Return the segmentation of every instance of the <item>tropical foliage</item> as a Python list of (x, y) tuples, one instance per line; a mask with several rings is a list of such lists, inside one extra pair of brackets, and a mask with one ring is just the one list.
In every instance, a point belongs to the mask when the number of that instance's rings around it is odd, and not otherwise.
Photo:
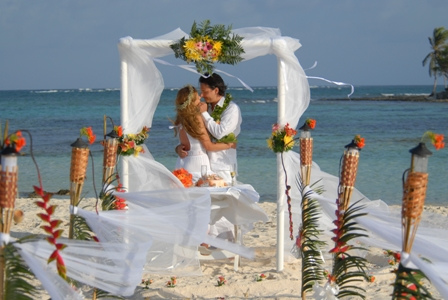
[(345, 212), (337, 200), (338, 209), (336, 211), (336, 219), (334, 223), (337, 227), (332, 231), (335, 235), (332, 239), (335, 243), (335, 247), (329, 251), (333, 254), (333, 268), (331, 274), (328, 274), (328, 279), (330, 283), (336, 283), (339, 287), (338, 298), (353, 296), (359, 297), (365, 299), (364, 290), (359, 283), (371, 280), (367, 273), (367, 260), (363, 257), (351, 254), (358, 250), (367, 250), (350, 242), (353, 240), (362, 237), (367, 237), (367, 234), (361, 233), (366, 230), (357, 225), (356, 219), (366, 215), (366, 213), (361, 213), (363, 206), (358, 205), (359, 201), (353, 203)]
[[(30, 300), (34, 299), (37, 292), (37, 287), (30, 282), (35, 279), (34, 275), (19, 254), (16, 247), (12, 243), (7, 245), (3, 249), (3, 256), (5, 263), (5, 276), (4, 299), (15, 299)], [(17, 241), (18, 244), (26, 241), (24, 240), (29, 240), (33, 236), (29, 236)]]
[(412, 269), (404, 267), (400, 262), (398, 270), (396, 270), (397, 275), (392, 296), (392, 299), (434, 299), (430, 293), (427, 289), (423, 284), (423, 280), (428, 281), (424, 273), (417, 269)]
[[(318, 237), (322, 234), (322, 230), (319, 230), (319, 217), (321, 213), (320, 207), (317, 200), (310, 197), (311, 191), (303, 194), (304, 187), (298, 179), (297, 183), (303, 195), (302, 200), (302, 222), (296, 242), (296, 245), (300, 252), (302, 260), (302, 284), (301, 291), (303, 296), (307, 292), (311, 291), (315, 283), (324, 279), (322, 271), (323, 262), (321, 249), (327, 244)], [(323, 192), (321, 188), (312, 189), (319, 193)]]
[(439, 27), (434, 29), (432, 37), (428, 37), (431, 48), (431, 52), (427, 54), (423, 61), (423, 66), (425, 66), (428, 62), (429, 66), (429, 73), (430, 77), (434, 76), (434, 84), (433, 88), (432, 95), (436, 95), (437, 81), (438, 76), (443, 76), (445, 80), (445, 88), (446, 86), (446, 81), (448, 78), (448, 31), (443, 27)]

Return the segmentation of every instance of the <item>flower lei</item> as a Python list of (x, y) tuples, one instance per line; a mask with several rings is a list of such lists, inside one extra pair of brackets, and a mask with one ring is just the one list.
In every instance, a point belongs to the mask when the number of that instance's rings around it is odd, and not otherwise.
[[(223, 106), (217, 106), (217, 104), (211, 114), (211, 116), (214, 120), (216, 122), (219, 124), (221, 120), (221, 116), (224, 111), (226, 110), (233, 98), (230, 93), (226, 93), (226, 94)], [(224, 142), (226, 143), (237, 142), (237, 140), (234, 134), (235, 133), (231, 133), (218, 140), (215, 141), (218, 142)]]
[(272, 133), (270, 137), (267, 141), (268, 147), (276, 153), (288, 151), (292, 149), (295, 143), (294, 141), (294, 137), (297, 131), (289, 127), (289, 123), (287, 123), (282, 129), (277, 123), (272, 126)]
[(231, 34), (231, 26), (226, 28), (224, 25), (217, 25), (211, 26), (209, 20), (204, 20), (198, 27), (195, 21), (192, 26), (189, 39), (182, 38), (170, 46), (174, 53), (176, 58), (180, 58), (189, 63), (194, 62), (199, 73), (203, 74), (207, 73), (212, 74), (214, 69), (213, 63), (217, 62), (234, 65), (242, 61), (244, 59), (240, 56), (244, 51), (240, 44), (243, 38), (235, 34)]
[[(143, 144), (149, 135), (150, 128), (144, 126), (141, 131), (137, 134), (125, 134), (119, 135), (118, 140), (118, 155), (129, 156), (131, 155), (138, 156), (138, 154), (144, 152), (143, 147), (139, 145)], [(120, 131), (122, 134), (121, 126), (114, 126), (114, 131), (118, 134)]]

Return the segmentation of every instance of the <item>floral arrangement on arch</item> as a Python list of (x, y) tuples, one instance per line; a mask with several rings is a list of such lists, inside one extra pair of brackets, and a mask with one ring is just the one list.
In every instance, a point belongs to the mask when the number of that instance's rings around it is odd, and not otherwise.
[(231, 33), (231, 26), (218, 25), (210, 26), (210, 20), (204, 20), (199, 26), (194, 22), (191, 29), (190, 38), (182, 38), (170, 46), (174, 53), (176, 58), (180, 58), (189, 63), (195, 63), (197, 71), (202, 74), (208, 73), (212, 75), (214, 68), (214, 63), (218, 62), (224, 64), (228, 64), (235, 65), (244, 59), (240, 56), (244, 51), (240, 44), (243, 38), (238, 35)]
[(136, 134), (123, 134), (122, 126), (114, 126), (114, 131), (118, 137), (118, 155), (128, 156), (132, 155), (137, 156), (145, 151), (141, 145), (142, 145), (148, 137), (149, 135), (150, 128), (144, 126), (140, 132)]
[(187, 188), (192, 186), (193, 184), (193, 176), (188, 171), (183, 168), (181, 168), (173, 171), (172, 173), (182, 182), (183, 186)]
[(294, 137), (297, 133), (297, 131), (289, 126), (288, 122), (284, 127), (280, 127), (277, 123), (272, 126), (272, 133), (270, 137), (267, 141), (268, 147), (276, 153), (288, 151), (292, 149), (295, 143), (294, 141)]

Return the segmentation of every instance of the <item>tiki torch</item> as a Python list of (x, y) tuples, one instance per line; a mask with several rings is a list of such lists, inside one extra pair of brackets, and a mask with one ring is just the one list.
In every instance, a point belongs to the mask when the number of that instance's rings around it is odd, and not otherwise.
[(360, 151), (364, 144), (364, 138), (362, 138), (357, 134), (350, 144), (346, 145), (342, 161), (338, 196), (339, 204), (345, 212), (347, 210), (349, 205), (352, 194), (355, 184), (356, 179), (359, 160)]
[[(79, 137), (75, 142), (71, 144), (72, 148), (71, 164), (70, 171), (70, 203), (72, 207), (77, 206), (80, 200), (80, 197), (84, 183), (88, 163), (89, 151), (88, 144)], [(70, 219), (69, 238), (72, 239), (73, 237), (73, 224), (75, 215), (71, 214)]]
[(425, 200), (428, 180), (427, 165), (428, 167), (428, 158), (432, 155), (431, 151), (427, 149), (425, 143), (419, 143), (416, 147), (410, 150), (411, 155), (411, 166), (407, 173), (408, 173), (406, 179), (403, 178), (403, 189), (402, 212), (402, 223), (403, 229), (402, 250), (407, 253), (411, 253), (412, 246), (414, 241), (418, 226), (420, 222)]

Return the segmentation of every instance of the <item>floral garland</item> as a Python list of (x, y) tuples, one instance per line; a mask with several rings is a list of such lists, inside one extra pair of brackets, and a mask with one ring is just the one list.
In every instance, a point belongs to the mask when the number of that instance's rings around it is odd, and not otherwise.
[(114, 126), (114, 130), (118, 137), (118, 155), (129, 156), (131, 155), (138, 156), (139, 153), (143, 153), (144, 151), (143, 147), (139, 145), (143, 144), (149, 135), (150, 128), (144, 126), (141, 131), (137, 134), (128, 134), (124, 135), (122, 131), (122, 126)]
[[(221, 116), (224, 111), (226, 110), (233, 98), (228, 92), (225, 97), (224, 103), (223, 106), (215, 106), (214, 110), (212, 111), (211, 116), (214, 120), (215, 122), (219, 124), (221, 120)], [(231, 133), (227, 135), (218, 140), (216, 140), (216, 142), (233, 143), (237, 142), (237, 140), (234, 134), (235, 133)], [(213, 135), (212, 137), (211, 135), (211, 139), (214, 139)]]
[(267, 141), (268, 147), (276, 153), (288, 151), (292, 149), (295, 143), (294, 141), (294, 137), (297, 133), (297, 131), (289, 127), (289, 122), (282, 128), (277, 123), (272, 126), (272, 133), (270, 137)]
[(179, 168), (181, 169), (177, 169), (172, 172), (182, 183), (186, 188), (191, 187), (193, 184), (193, 179), (192, 174), (191, 174), (186, 170), (183, 168)]
[(192, 62), (195, 63), (197, 71), (202, 74), (208, 73), (212, 75), (214, 68), (214, 63), (219, 62), (219, 63), (235, 65), (244, 59), (240, 56), (244, 51), (240, 44), (243, 38), (235, 34), (231, 34), (231, 26), (218, 25), (210, 26), (210, 20), (204, 20), (198, 27), (195, 21), (191, 27), (190, 38), (182, 38), (170, 46), (174, 53), (176, 58), (180, 58), (188, 63)]

